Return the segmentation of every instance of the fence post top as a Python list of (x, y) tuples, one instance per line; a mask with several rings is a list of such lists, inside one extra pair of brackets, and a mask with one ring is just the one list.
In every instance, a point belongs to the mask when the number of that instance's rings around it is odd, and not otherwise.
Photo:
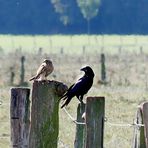
[(148, 101), (144, 102), (143, 102), (139, 105), (138, 106), (138, 107), (142, 112), (145, 105), (146, 106), (148, 103)]
[(85, 99), (89, 100), (93, 100), (100, 99), (105, 99), (105, 97), (103, 96), (97, 96), (91, 97), (93, 96), (90, 96)]
[(35, 86), (48, 86), (46, 87), (50, 86), (50, 87), (55, 89), (58, 96), (60, 96), (64, 94), (68, 88), (67, 85), (61, 82), (60, 82), (53, 80), (44, 80), (42, 81), (34, 81), (33, 84)]
[(21, 90), (28, 90), (29, 92), (30, 88), (26, 87), (14, 87), (10, 88), (12, 90), (10, 91)]

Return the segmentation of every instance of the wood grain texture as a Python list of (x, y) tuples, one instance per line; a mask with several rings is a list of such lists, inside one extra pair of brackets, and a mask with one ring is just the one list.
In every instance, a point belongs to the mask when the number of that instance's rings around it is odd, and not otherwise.
[(30, 102), (29, 97), (30, 93), (30, 89), (26, 88), (12, 88), (11, 91), (11, 102), (10, 111), (11, 129), (11, 147), (16, 148), (14, 147), (20, 148), (24, 148), (28, 147), (29, 140), (29, 136), (30, 118)]
[(59, 97), (66, 91), (67, 87), (63, 84), (59, 82), (53, 81), (36, 81), (33, 83), (32, 98), (31, 117), (31, 127), (30, 132), (29, 147), (32, 148), (57, 148), (58, 141), (59, 127)]

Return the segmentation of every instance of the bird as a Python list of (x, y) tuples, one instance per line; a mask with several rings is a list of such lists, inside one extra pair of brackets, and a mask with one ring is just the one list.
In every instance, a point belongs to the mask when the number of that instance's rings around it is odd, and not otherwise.
[(40, 81), (45, 80), (47, 80), (47, 76), (53, 72), (54, 68), (51, 60), (45, 59), (44, 59), (43, 63), (40, 65), (37, 71), (36, 75), (29, 79), (31, 80), (28, 81), (36, 80)]
[(65, 101), (63, 105), (60, 107), (63, 108), (63, 107), (68, 105), (72, 98), (76, 96), (81, 103), (83, 103), (83, 97), (86, 93), (87, 95), (87, 93), (92, 86), (93, 84), (93, 79), (95, 75), (91, 67), (90, 66), (86, 66), (82, 68), (79, 70), (84, 71), (85, 74), (79, 79), (77, 79), (79, 80), (75, 82), (77, 83), (72, 84), (68, 89), (59, 100), (63, 100)]

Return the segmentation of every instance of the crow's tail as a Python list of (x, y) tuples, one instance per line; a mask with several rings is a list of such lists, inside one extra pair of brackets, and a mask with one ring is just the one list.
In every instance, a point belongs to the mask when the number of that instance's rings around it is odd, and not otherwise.
[(67, 99), (63, 105), (61, 107), (62, 109), (63, 107), (68, 105), (72, 98), (67, 98)]
[(64, 94), (64, 95), (60, 97), (58, 101), (62, 100), (66, 100), (67, 96), (67, 93)]

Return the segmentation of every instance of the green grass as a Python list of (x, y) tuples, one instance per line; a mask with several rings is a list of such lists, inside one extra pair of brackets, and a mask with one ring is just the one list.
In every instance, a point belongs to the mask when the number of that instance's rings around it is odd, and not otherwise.
[(29, 35), (24, 36), (0, 35), (0, 47), (6, 51), (4, 52), (9, 52), (14, 51), (21, 48), (24, 51), (33, 53), (38, 51), (39, 48), (42, 47), (46, 53), (59, 53), (61, 50), (61, 48), (64, 48), (64, 52), (70, 54), (76, 53), (74, 54), (82, 53), (82, 49), (84, 45), (86, 48), (86, 52), (90, 53), (101, 52), (103, 46), (105, 52), (114, 53), (118, 53), (120, 45), (124, 51), (137, 52), (139, 53), (139, 47), (143, 45), (143, 51), (147, 53), (148, 53), (147, 48), (146, 48), (148, 44), (148, 36), (142, 36), (136, 35), (138, 36), (130, 35), (119, 36), (117, 35), (90, 35), (92, 36), (84, 35), (77, 35), (69, 36), (63, 35), (37, 36), (27, 36)]
[[(119, 123), (132, 124), (137, 110), (137, 106), (148, 98), (147, 89), (148, 91), (148, 70), (147, 65), (148, 61), (147, 54), (141, 54), (139, 47), (143, 45), (143, 52), (147, 53), (147, 44), (148, 36), (115, 36), (117, 35), (109, 36), (105, 35), (103, 44), (103, 36), (97, 36), (67, 36), (6, 36), (0, 35), (0, 45), (3, 49), (4, 53), (0, 52), (0, 98), (4, 103), (6, 105), (0, 105), (0, 135), (4, 135), (4, 138), (0, 139), (0, 148), (9, 148), (10, 144), (10, 121), (9, 117), (10, 91), (11, 86), (9, 86), (10, 76), (10, 67), (14, 67), (15, 77), (14, 81), (15, 85), (19, 83), (20, 79), (20, 57), (24, 54), (26, 58), (25, 65), (25, 79), (28, 83), (31, 89), (32, 83), (28, 82), (29, 78), (36, 73), (38, 67), (45, 57), (50, 57), (53, 61), (55, 67), (54, 71), (49, 77), (49, 79), (53, 79), (58, 81), (63, 82), (69, 86), (82, 74), (79, 69), (84, 65), (88, 64), (94, 69), (95, 75), (94, 84), (87, 96), (105, 96), (106, 100), (105, 109), (105, 115), (109, 121), (105, 123), (105, 135), (104, 142), (106, 148), (130, 148), (132, 143), (133, 131), (133, 127), (116, 127), (110, 126), (108, 122), (114, 123)], [(64, 111), (60, 109), (60, 117), (59, 148), (73, 148), (74, 139), (75, 137), (75, 125), (69, 118)], [(104, 86), (97, 83), (100, 78), (100, 52), (103, 45), (104, 44), (106, 56), (106, 65), (108, 85)], [(71, 115), (76, 118), (76, 113), (78, 101), (75, 97), (67, 108)], [(37, 54), (38, 48), (43, 47), (43, 54)], [(82, 55), (82, 48), (85, 44), (86, 48), (86, 53)], [(16, 48), (22, 47), (22, 52), (15, 52)], [(64, 54), (59, 54), (62, 46), (64, 49)], [(120, 44), (123, 52), (119, 53)], [(111, 53), (118, 53), (115, 55)]]

